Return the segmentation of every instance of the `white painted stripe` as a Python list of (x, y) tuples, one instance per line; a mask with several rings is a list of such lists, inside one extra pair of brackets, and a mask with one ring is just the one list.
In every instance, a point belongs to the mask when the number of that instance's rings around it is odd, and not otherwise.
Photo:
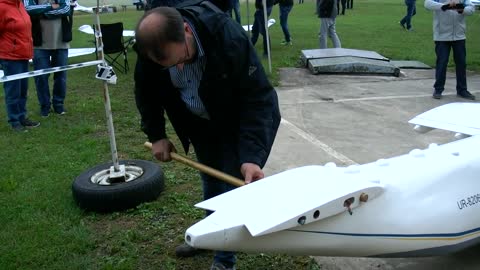
[(326, 153), (340, 161), (346, 165), (350, 165), (357, 164), (356, 162), (352, 160), (330, 147), (326, 144), (322, 142), (317, 139), (312, 135), (306, 132), (294, 125), (288, 121), (282, 118), (281, 123), (292, 131), (311, 143), (316, 146), (322, 149)]
[(104, 63), (104, 61), (100, 60), (95, 60), (97, 61), (92, 61), (75, 64), (68, 65), (64, 66), (49, 68), (45, 69), (37, 70), (21, 73), (16, 74), (8, 76), (4, 76), (0, 77), (0, 83), (26, 78), (42, 75), (56, 72), (79, 68), (96, 65)]
[[(340, 103), (344, 102), (361, 101), (370, 101), (381, 100), (398, 99), (411, 98), (430, 97), (433, 95), (431, 94), (425, 94), (421, 95), (411, 95), (393, 96), (375, 97), (355, 98), (349, 99), (345, 99), (317, 100), (319, 99), (313, 100), (307, 100), (298, 102), (290, 103), (282, 103), (279, 105), (291, 105), (306, 104), (327, 103)], [(453, 92), (451, 93), (443, 93), (443, 96), (453, 95), (457, 94)], [(469, 92), (474, 93), (479, 92), (477, 91), (471, 91)]]

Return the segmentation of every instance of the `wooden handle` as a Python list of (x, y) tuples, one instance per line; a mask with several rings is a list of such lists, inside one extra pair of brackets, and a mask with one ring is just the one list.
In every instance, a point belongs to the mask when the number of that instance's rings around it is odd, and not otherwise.
[[(244, 185), (244, 181), (238, 178), (232, 176), (210, 167), (190, 159), (174, 152), (170, 153), (172, 159), (188, 166), (196, 169), (202, 172), (220, 180), (237, 187)], [(149, 142), (145, 142), (144, 145), (147, 148), (152, 149), (152, 144)]]

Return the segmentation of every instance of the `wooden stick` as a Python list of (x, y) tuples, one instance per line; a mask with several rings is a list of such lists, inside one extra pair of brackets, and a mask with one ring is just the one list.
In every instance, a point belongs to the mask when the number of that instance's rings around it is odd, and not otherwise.
[[(184, 164), (188, 166), (196, 169), (202, 172), (220, 180), (237, 187), (244, 185), (244, 181), (240, 179), (210, 167), (190, 159), (174, 152), (170, 153), (172, 159), (176, 161)], [(144, 142), (144, 146), (149, 149), (152, 149), (152, 143), (148, 142)]]

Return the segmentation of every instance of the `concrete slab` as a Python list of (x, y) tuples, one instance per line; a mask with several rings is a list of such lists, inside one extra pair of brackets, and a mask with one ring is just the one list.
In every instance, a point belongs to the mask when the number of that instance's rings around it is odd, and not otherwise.
[(401, 60), (394, 60), (390, 61), (392, 64), (399, 68), (403, 68), (422, 69), (431, 69), (431, 67), (419, 61)]
[[(411, 149), (427, 147), (429, 143), (442, 144), (453, 140), (453, 133), (435, 130), (426, 134), (419, 134), (413, 131), (408, 121), (418, 114), (443, 104), (454, 102), (469, 102), (456, 97), (454, 74), (448, 74), (444, 97), (440, 100), (436, 100), (431, 97), (434, 80), (434, 70), (402, 70), (400, 77), (383, 76), (335, 75), (312, 75), (306, 68), (286, 68), (280, 70), (280, 84), (277, 88), (282, 116), (282, 122), (270, 157), (265, 168), (266, 175), (270, 175), (287, 169), (311, 164), (322, 165), (328, 162), (334, 162), (341, 166), (357, 163), (367, 163), (380, 159), (408, 153)], [(480, 250), (480, 245), (453, 255), (440, 257), (426, 258), (387, 259), (369, 258), (315, 257), (322, 270), (339, 269), (343, 270), (356, 269), (411, 269), (415, 270), (434, 269), (478, 269), (480, 265), (480, 257), (476, 256)], [(468, 73), (467, 78), (470, 91), (479, 97), (480, 75)]]
[(399, 76), (400, 72), (399, 68), (390, 62), (376, 59), (372, 59), (350, 56), (340, 56), (338, 57), (334, 57), (314, 59), (308, 60), (308, 68), (312, 74), (330, 73), (337, 74), (354, 74), (371, 75), (373, 74), (382, 75)]
[(390, 63), (389, 59), (373, 51), (362, 50), (342, 48), (331, 48), (327, 49), (316, 49), (302, 50), (300, 60), (302, 65), (308, 68), (313, 74), (328, 73), (369, 74), (374, 74), (399, 76), (399, 68), (391, 63)]
[(300, 58), (304, 66), (307, 66), (307, 62), (311, 59), (326, 58), (334, 57), (351, 56), (378, 60), (389, 61), (389, 59), (373, 51), (361, 50), (356, 49), (338, 48), (329, 48), (325, 49), (312, 49), (302, 50)]

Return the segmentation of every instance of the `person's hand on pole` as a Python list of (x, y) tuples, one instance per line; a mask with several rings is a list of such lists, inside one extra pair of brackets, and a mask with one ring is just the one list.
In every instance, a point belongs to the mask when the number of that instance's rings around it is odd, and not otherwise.
[(170, 153), (171, 152), (177, 152), (173, 144), (171, 143), (169, 139), (162, 139), (157, 141), (152, 144), (152, 153), (156, 159), (163, 162), (167, 162), (172, 160)]
[(243, 163), (241, 166), (241, 172), (244, 177), (245, 183), (245, 184), (249, 184), (250, 183), (261, 179), (264, 178), (264, 174), (262, 170), (257, 164), (251, 163)]

